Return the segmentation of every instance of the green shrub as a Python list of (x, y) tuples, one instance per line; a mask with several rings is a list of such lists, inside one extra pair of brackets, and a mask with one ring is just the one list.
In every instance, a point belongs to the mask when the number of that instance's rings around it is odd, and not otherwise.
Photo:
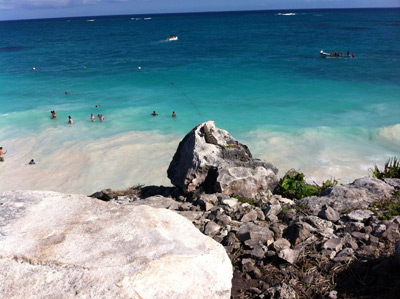
[(329, 187), (338, 184), (337, 180), (328, 180), (322, 183), (322, 187), (316, 184), (312, 185), (306, 183), (304, 180), (305, 175), (304, 174), (293, 169), (290, 169), (280, 181), (277, 187), (275, 188), (274, 193), (282, 195), (284, 197), (292, 199), (300, 199), (306, 197), (315, 195), (318, 196), (325, 190)]
[(391, 158), (385, 163), (383, 171), (379, 170), (378, 166), (376, 165), (374, 166), (374, 170), (372, 171), (375, 178), (381, 179), (386, 178), (400, 178), (400, 162), (398, 158), (394, 157), (392, 158)]

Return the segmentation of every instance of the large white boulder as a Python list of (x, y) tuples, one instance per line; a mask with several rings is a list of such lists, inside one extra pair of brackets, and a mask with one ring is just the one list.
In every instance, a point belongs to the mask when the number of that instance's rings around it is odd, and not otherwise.
[(262, 160), (253, 158), (247, 146), (237, 141), (226, 131), (216, 127), (214, 121), (208, 121), (193, 128), (183, 139), (180, 143), (167, 172), (172, 184), (180, 188), (185, 192), (191, 192), (201, 189), (208, 193), (216, 193), (220, 192), (230, 195), (237, 195), (248, 198), (254, 197), (258, 192), (262, 192), (274, 189), (278, 182), (277, 175), (278, 169), (273, 165)]
[(54, 192), (38, 191), (16, 191), (4, 193), (0, 198), (0, 298), (7, 298), (196, 298), (230, 298), (232, 271), (232, 265), (223, 247), (212, 239), (202, 234), (185, 218), (169, 210), (152, 208), (148, 206), (132, 206), (107, 203), (81, 195), (68, 195)]

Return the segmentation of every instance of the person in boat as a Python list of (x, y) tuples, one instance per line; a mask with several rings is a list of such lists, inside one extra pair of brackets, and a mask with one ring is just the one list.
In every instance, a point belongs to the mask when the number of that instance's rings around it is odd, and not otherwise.
[(158, 115), (154, 110), (153, 113), (150, 115), (154, 116), (158, 116)]
[(352, 58), (356, 57), (355, 56), (354, 52), (352, 55)]
[(348, 49), (347, 54), (347, 56), (350, 56), (349, 51)]
[(174, 111), (172, 113), (172, 117), (176, 117), (176, 115)]

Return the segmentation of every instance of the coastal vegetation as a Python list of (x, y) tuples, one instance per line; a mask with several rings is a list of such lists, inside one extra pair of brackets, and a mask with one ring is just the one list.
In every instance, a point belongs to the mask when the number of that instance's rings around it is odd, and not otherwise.
[(381, 171), (376, 164), (374, 167), (373, 174), (376, 178), (380, 179), (389, 178), (400, 178), (400, 160), (396, 157), (392, 157), (394, 158), (390, 158), (386, 163), (385, 162), (384, 169)]
[(305, 183), (304, 177), (305, 177), (304, 173), (298, 172), (291, 168), (279, 182), (273, 193), (281, 195), (284, 197), (292, 199), (300, 199), (305, 197), (314, 196), (318, 196), (329, 187), (332, 186), (337, 185), (338, 181), (334, 179), (324, 181), (321, 186), (315, 183), (313, 185)]

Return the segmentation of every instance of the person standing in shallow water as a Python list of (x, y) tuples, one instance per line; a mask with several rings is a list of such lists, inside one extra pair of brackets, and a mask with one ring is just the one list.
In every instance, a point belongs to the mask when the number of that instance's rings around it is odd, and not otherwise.
[(158, 116), (158, 115), (154, 110), (153, 113), (150, 115), (154, 116)]
[(69, 120), (68, 118), (68, 123), (71, 124), (73, 124), (73, 120), (72, 120), (71, 116), (68, 116)]
[(4, 154), (8, 153), (7, 152), (7, 150), (3, 152), (3, 148), (1, 146), (0, 148), (0, 162), (4, 162)]
[(176, 115), (174, 111), (172, 113), (172, 117), (176, 117)]

